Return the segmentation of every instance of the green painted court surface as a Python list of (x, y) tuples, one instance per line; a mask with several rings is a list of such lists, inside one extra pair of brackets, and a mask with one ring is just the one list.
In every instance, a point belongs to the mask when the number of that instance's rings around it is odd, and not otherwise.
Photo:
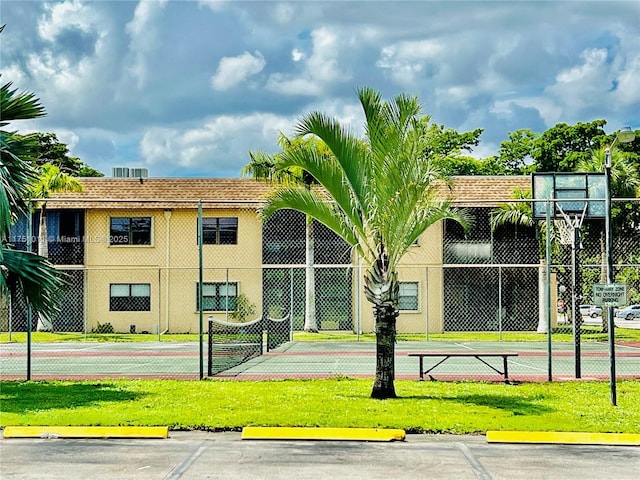
[[(32, 345), (31, 379), (152, 378), (175, 378), (198, 379), (200, 375), (200, 348), (197, 342), (181, 343), (173, 342), (105, 343), (41, 343)], [(221, 373), (216, 377), (255, 380), (274, 378), (311, 378), (335, 376), (373, 377), (375, 372), (375, 344), (371, 342), (288, 342), (275, 350), (256, 357)], [(509, 378), (513, 381), (543, 381), (548, 379), (549, 369), (548, 346), (546, 342), (465, 342), (397, 342), (396, 347), (395, 367), (397, 379), (419, 379), (418, 359), (407, 355), (411, 352), (438, 352), (457, 351), (480, 352), (516, 352), (520, 355), (508, 360)], [(470, 379), (500, 381), (504, 378), (474, 358), (450, 358), (430, 373), (434, 378), (440, 380)], [(582, 342), (579, 370), (583, 379), (607, 379), (610, 372), (609, 347), (607, 343)], [(0, 349), (0, 379), (25, 379), (27, 372), (27, 348), (25, 344), (1, 344)], [(554, 342), (551, 369), (554, 380), (567, 380), (575, 378), (576, 368), (573, 342)], [(616, 375), (621, 378), (640, 378), (640, 345), (618, 344), (616, 348)], [(502, 370), (502, 358), (487, 358), (488, 362)], [(205, 342), (202, 362), (205, 377), (207, 370), (207, 347)], [(429, 368), (440, 360), (436, 358), (425, 358), (424, 369)]]

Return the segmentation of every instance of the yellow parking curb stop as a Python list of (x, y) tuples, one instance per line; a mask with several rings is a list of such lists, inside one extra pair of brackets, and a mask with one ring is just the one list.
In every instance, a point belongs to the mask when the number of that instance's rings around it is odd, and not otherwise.
[(389, 441), (404, 440), (406, 436), (405, 430), (394, 429), (356, 428), (285, 427), (244, 427), (241, 436), (242, 440), (263, 440), (267, 439), (288, 440), (327, 440), (350, 441)]
[(168, 438), (168, 427), (105, 426), (6, 426), (3, 433), (4, 438)]
[(488, 431), (486, 435), (487, 442), (492, 443), (535, 443), (558, 444), (610, 445), (617, 445), (640, 446), (640, 434), (620, 433), (603, 433), (581, 432), (545, 432), (505, 431)]

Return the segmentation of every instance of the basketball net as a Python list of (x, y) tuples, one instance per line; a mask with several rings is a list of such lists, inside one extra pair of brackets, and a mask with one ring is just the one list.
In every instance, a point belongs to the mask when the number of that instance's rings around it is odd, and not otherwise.
[(573, 218), (562, 209), (561, 205), (557, 205), (563, 219), (559, 220), (553, 220), (558, 234), (560, 243), (563, 245), (572, 245), (574, 238), (574, 229), (580, 229), (584, 219), (587, 208), (587, 204), (586, 203), (582, 212), (583, 213), (575, 214)]

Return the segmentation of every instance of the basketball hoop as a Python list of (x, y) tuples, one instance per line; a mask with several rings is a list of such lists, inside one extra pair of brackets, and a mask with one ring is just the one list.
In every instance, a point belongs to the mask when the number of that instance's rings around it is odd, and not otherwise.
[(565, 245), (571, 245), (573, 241), (573, 237), (574, 233), (573, 228), (573, 224), (568, 222), (564, 220), (555, 220), (553, 221), (555, 229), (558, 234), (560, 244)]
[(553, 221), (559, 236), (559, 240), (562, 245), (572, 245), (574, 240), (574, 231), (581, 228), (587, 209), (587, 205), (585, 204), (583, 211), (580, 213), (575, 214), (573, 220), (563, 209), (561, 205), (556, 206), (564, 219), (560, 220), (555, 220)]

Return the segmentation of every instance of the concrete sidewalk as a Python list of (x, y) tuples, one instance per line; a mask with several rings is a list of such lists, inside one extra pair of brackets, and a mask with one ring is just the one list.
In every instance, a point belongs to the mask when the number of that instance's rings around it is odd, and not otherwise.
[(0, 478), (85, 480), (182, 479), (316, 479), (387, 480), (391, 478), (413, 479), (481, 479), (527, 479), (580, 480), (599, 479), (636, 480), (640, 469), (640, 448), (611, 446), (488, 444), (484, 436), (408, 435), (405, 441), (392, 443), (341, 441), (317, 441), (241, 440), (239, 432), (210, 433), (204, 432), (171, 432), (169, 439), (0, 439)]

